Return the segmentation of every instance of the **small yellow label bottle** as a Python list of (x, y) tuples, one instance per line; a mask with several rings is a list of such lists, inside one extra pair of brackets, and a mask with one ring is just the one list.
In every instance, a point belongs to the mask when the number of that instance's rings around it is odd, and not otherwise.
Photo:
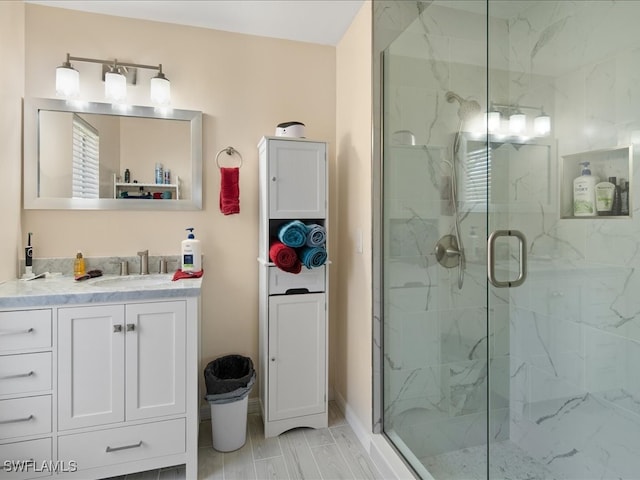
[(79, 251), (78, 250), (74, 264), (74, 275), (75, 277), (79, 277), (85, 275), (85, 261), (81, 252)]

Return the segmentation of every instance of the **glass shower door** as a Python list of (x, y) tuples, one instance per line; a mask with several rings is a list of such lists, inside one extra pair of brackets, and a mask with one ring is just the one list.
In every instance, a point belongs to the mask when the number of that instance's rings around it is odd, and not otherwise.
[[(486, 5), (478, 1), (432, 1), (403, 33), (394, 40), (383, 53), (382, 250), (383, 341), (383, 430), (422, 478), (466, 478), (487, 477), (487, 431), (500, 428), (489, 421), (489, 384), (486, 250), (489, 176), (484, 115), (487, 108), (486, 25)], [(496, 419), (507, 416), (505, 401), (492, 401)], [(399, 2), (401, 9), (410, 2)]]

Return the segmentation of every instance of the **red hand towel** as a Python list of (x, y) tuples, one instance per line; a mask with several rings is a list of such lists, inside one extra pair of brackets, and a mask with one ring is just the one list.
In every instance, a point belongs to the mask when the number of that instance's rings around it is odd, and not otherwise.
[(195, 278), (199, 278), (203, 276), (204, 271), (202, 270), (201, 270), (197, 272), (185, 272), (180, 269), (178, 269), (174, 274), (172, 280), (173, 281), (180, 280), (178, 279)]
[(282, 242), (274, 241), (270, 247), (269, 254), (270, 258), (278, 268), (289, 273), (293, 273), (296, 274), (301, 272), (302, 265), (294, 249), (283, 244)]
[(220, 196), (220, 211), (225, 215), (236, 214), (240, 212), (239, 197), (239, 168), (235, 167), (233, 168), (221, 167), (220, 170), (221, 175)]

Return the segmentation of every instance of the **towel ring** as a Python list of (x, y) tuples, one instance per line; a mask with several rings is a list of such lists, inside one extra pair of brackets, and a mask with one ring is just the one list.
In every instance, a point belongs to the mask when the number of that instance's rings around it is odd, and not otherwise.
[(228, 154), (226, 155), (232, 156), (230, 155), (236, 154), (238, 155), (240, 159), (240, 163), (239, 167), (242, 167), (243, 161), (242, 155), (234, 147), (230, 146), (224, 148), (217, 153), (215, 160), (218, 167), (218, 168), (222, 168), (219, 162), (219, 156), (224, 152)]

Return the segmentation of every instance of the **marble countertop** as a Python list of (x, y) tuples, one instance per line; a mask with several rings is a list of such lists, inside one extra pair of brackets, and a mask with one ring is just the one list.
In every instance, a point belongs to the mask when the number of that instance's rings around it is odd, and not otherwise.
[(102, 302), (115, 302), (200, 296), (202, 278), (191, 278), (172, 281), (173, 274), (157, 274), (148, 276), (132, 275), (122, 277), (115, 275), (108, 275), (78, 282), (71, 276), (55, 276), (26, 281), (21, 279), (11, 280), (0, 284), (0, 309), (13, 308), (22, 308)]

